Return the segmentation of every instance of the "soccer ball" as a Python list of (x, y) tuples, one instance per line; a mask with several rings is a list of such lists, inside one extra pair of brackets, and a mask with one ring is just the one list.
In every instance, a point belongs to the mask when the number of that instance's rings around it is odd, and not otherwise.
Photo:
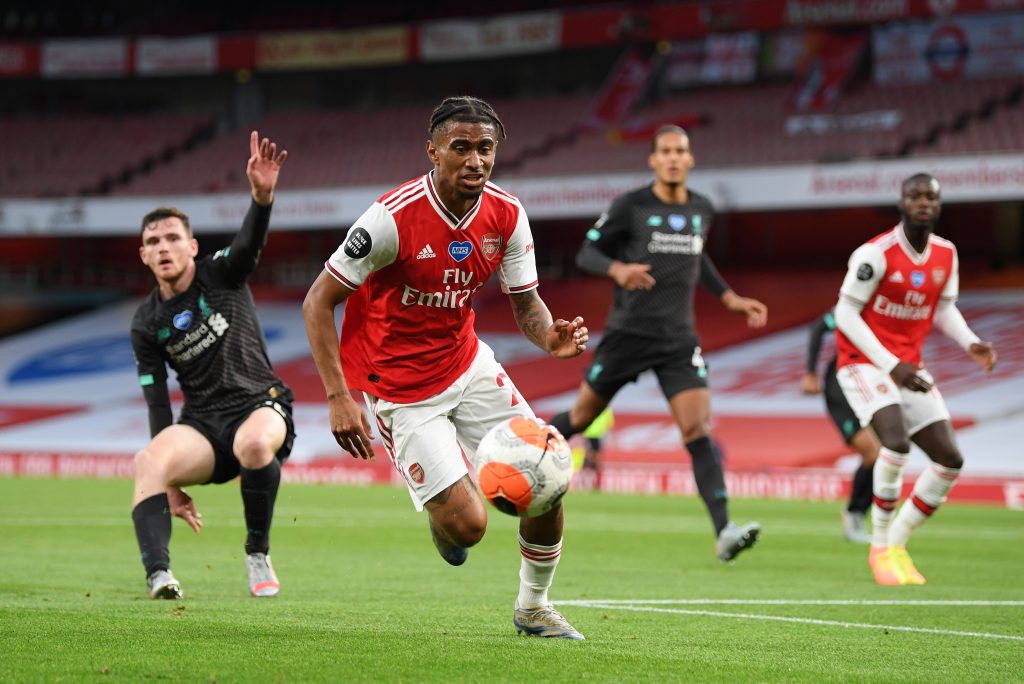
[(483, 438), (477, 449), (478, 483), (485, 498), (500, 511), (513, 516), (536, 517), (549, 511), (558, 504), (568, 489), (573, 473), (573, 462), (571, 448), (558, 430), (538, 419), (519, 416), (506, 420), (492, 428)]

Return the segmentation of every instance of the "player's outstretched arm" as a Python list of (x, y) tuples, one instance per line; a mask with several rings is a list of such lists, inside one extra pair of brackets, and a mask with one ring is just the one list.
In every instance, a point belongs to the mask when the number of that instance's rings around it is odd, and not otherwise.
[(267, 138), (259, 139), (258, 131), (253, 130), (250, 137), (250, 149), (251, 155), (247, 163), (246, 174), (250, 182), (252, 196), (256, 203), (262, 206), (268, 206), (272, 203), (274, 190), (277, 183), (280, 170), (288, 155), (286, 149), (278, 152), (276, 143), (272, 142)]
[(558, 358), (571, 358), (583, 353), (589, 340), (589, 333), (581, 316), (569, 321), (563, 319), (553, 320), (547, 307), (535, 289), (525, 292), (508, 294), (518, 326), (525, 336), (541, 349)]
[(171, 486), (167, 487), (167, 494), (170, 513), (184, 520), (196, 534), (199, 534), (203, 525), (202, 519), (202, 515), (197, 509), (191, 496), (187, 494), (184, 490), (177, 486)]
[(739, 296), (732, 290), (727, 290), (722, 294), (720, 299), (724, 307), (731, 312), (743, 315), (746, 319), (748, 327), (753, 328), (759, 328), (765, 326), (767, 321), (767, 306), (758, 300)]
[(340, 284), (327, 271), (323, 271), (310, 288), (303, 303), (303, 315), (311, 352), (327, 394), (330, 429), (339, 445), (353, 456), (369, 460), (374, 457), (370, 441), (372, 434), (367, 416), (352, 397), (345, 381), (339, 354), (339, 342), (334, 316), (335, 308), (354, 291)]

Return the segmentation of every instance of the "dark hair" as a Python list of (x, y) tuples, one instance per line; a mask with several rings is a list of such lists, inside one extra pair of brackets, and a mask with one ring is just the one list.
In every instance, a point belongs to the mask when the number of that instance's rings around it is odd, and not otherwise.
[(932, 175), (924, 172), (920, 172), (906, 178), (901, 182), (901, 194), (907, 191), (907, 190), (911, 185), (922, 181), (930, 183), (938, 180)]
[(651, 153), (655, 152), (657, 149), (657, 141), (663, 134), (670, 133), (680, 134), (688, 137), (688, 134), (685, 129), (677, 125), (671, 124), (666, 124), (657, 129), (652, 139), (651, 146)]
[(181, 210), (175, 207), (160, 207), (151, 211), (144, 216), (141, 223), (140, 234), (140, 240), (144, 235), (147, 226), (153, 222), (168, 218), (176, 218), (180, 219), (186, 229), (186, 233), (189, 238), (193, 237), (188, 215)]
[(481, 99), (469, 96), (446, 97), (433, 111), (431, 115), (428, 132), (431, 138), (448, 121), (467, 123), (484, 123), (494, 125), (502, 139), (507, 139), (507, 134), (504, 125), (491, 106)]

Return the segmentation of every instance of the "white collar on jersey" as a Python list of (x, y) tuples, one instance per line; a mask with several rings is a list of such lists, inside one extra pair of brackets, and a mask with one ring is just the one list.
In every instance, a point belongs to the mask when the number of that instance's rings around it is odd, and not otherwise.
[(478, 212), (482, 203), (481, 200), (484, 193), (482, 192), (475, 203), (470, 209), (461, 219), (446, 208), (438, 194), (433, 181), (434, 172), (433, 170), (424, 176), (424, 182), (427, 188), (427, 196), (430, 203), (441, 218), (442, 218), (454, 229), (459, 230), (463, 229), (471, 223), (473, 219)]
[(918, 265), (926, 263), (930, 257), (931, 247), (931, 234), (923, 253), (919, 253), (907, 239), (902, 220), (894, 229), (896, 233), (897, 241), (900, 246), (911, 261)]

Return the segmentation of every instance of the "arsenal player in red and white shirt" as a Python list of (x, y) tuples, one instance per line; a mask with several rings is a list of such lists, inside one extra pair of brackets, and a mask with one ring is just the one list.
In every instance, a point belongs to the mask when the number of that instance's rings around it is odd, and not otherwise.
[[(863, 427), (871, 424), (883, 445), (873, 470), (872, 543), (868, 561), (879, 585), (922, 584), (926, 581), (914, 566), (905, 547), (913, 529), (921, 525), (944, 502), (964, 463), (954, 438), (948, 410), (921, 358), (921, 347), (933, 325), (963, 347), (975, 361), (990, 374), (996, 362), (995, 350), (973, 333), (955, 305), (959, 283), (957, 254), (953, 243), (932, 234), (941, 209), (941, 188), (935, 177), (919, 173), (902, 182), (900, 203), (901, 223), (858, 248), (851, 257), (836, 309), (839, 384)], [(917, 479), (911, 495), (893, 518), (902, 488), (902, 470), (908, 458), (912, 439), (933, 462)]]
[[(368, 417), (350, 396), (349, 389), (362, 390), (392, 462), (405, 479), (416, 510), (427, 510), (434, 543), (447, 563), (460, 566), (486, 530), (487, 512), (461, 454), (474, 461), (477, 445), (490, 428), (513, 416), (535, 417), (487, 346), (475, 336), (473, 297), (495, 271), (510, 300), (516, 320), (526, 337), (556, 358), (576, 357), (585, 350), (589, 335), (582, 318), (555, 321), (539, 296), (532, 235), (526, 214), (518, 199), (489, 182), (499, 138), (505, 138), (504, 126), (490, 105), (475, 97), (446, 98), (432, 113), (426, 150), (434, 170), (385, 194), (356, 221), (307, 294), (303, 309), (313, 356), (327, 393), (331, 430), (340, 446), (355, 457), (372, 458)], [(513, 621), (521, 632), (549, 637), (584, 638), (551, 605), (547, 596), (560, 555), (564, 512), (560, 504), (545, 515), (520, 521), (521, 581)], [(346, 301), (340, 346), (333, 311)]]

